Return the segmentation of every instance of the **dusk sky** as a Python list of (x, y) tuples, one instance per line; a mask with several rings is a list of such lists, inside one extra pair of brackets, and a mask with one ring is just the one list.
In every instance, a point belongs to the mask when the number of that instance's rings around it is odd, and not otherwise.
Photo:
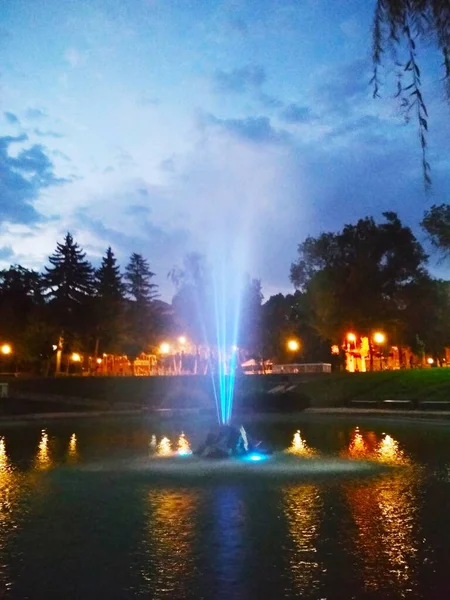
[[(357, 218), (393, 210), (426, 241), (417, 225), (428, 206), (450, 201), (450, 110), (444, 100), (440, 55), (429, 48), (422, 55), (424, 94), (430, 114), (428, 142), (433, 184), (429, 198), (424, 194), (416, 121), (405, 124), (393, 94), (395, 80), (391, 77), (382, 91), (383, 99), (371, 99), (371, 28), (374, 2), (367, 0), (222, 0), (116, 0), (2, 0), (0, 10), (0, 268), (16, 263), (41, 270), (57, 244), (69, 229), (95, 265), (110, 244), (124, 267), (130, 252), (140, 252), (148, 259), (165, 300), (174, 293), (166, 273), (190, 251), (209, 252), (224, 222), (246, 237), (251, 250), (246, 260), (251, 275), (262, 279), (264, 295), (290, 291), (289, 266), (296, 257), (297, 245), (308, 235), (338, 229)], [(385, 76), (394, 69), (388, 62)]]

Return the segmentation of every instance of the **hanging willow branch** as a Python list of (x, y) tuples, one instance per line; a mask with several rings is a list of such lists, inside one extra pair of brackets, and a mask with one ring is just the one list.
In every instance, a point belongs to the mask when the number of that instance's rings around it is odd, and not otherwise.
[(422, 165), (425, 187), (430, 186), (430, 166), (427, 160), (427, 145), (426, 134), (428, 130), (428, 114), (422, 91), (421, 74), (417, 58), (417, 41), (433, 40), (443, 55), (444, 81), (447, 98), (450, 102), (450, 0), (377, 0), (374, 17), (373, 32), (373, 72), (372, 83), (374, 97), (379, 97), (380, 83), (379, 69), (383, 62), (384, 55), (389, 49), (395, 63), (400, 70), (397, 75), (397, 92), (405, 117), (408, 121), (412, 112), (416, 115), (422, 152)]

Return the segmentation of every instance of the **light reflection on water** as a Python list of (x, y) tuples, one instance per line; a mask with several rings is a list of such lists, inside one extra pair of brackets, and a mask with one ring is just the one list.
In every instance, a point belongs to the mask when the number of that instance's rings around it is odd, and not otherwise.
[(163, 598), (176, 598), (180, 600), (188, 595), (187, 587), (192, 576), (193, 567), (192, 550), (195, 537), (196, 513), (199, 497), (199, 491), (192, 489), (178, 489), (174, 490), (157, 488), (149, 490), (148, 497), (148, 522), (144, 545), (147, 561), (141, 571), (150, 598), (156, 599)]
[(379, 439), (374, 432), (368, 432), (362, 433), (357, 426), (352, 433), (349, 445), (341, 451), (341, 456), (356, 460), (365, 460), (377, 462), (392, 466), (404, 466), (410, 463), (410, 461), (404, 450), (400, 448), (399, 442), (392, 436), (388, 434), (382, 433)]
[(287, 450), (288, 453), (293, 454), (304, 457), (311, 457), (316, 456), (317, 452), (308, 446), (306, 442), (301, 436), (300, 430), (297, 430), (293, 438), (291, 445)]
[[(11, 430), (0, 441), (0, 587), (17, 580), (17, 573), (30, 573), (35, 545), (29, 540), (45, 539), (45, 555), (38, 561), (52, 585), (66, 544), (70, 551), (67, 560), (77, 560), (78, 548), (88, 548), (93, 530), (103, 555), (92, 553), (92, 561), (113, 557), (112, 563), (130, 560), (126, 555), (118, 556), (121, 539), (130, 539), (137, 597), (184, 598), (210, 597), (206, 584), (216, 590), (216, 597), (232, 597), (237, 588), (264, 590), (270, 577), (276, 598), (322, 598), (336, 564), (343, 565), (342, 582), (350, 584), (352, 597), (391, 598), (404, 597), (427, 598), (427, 583), (431, 581), (442, 591), (447, 567), (442, 565), (450, 552), (450, 532), (445, 515), (450, 503), (449, 458), (450, 434), (442, 434), (439, 448), (432, 432), (428, 441), (422, 430), (393, 429), (369, 431), (333, 425), (333, 449), (326, 436), (312, 427), (301, 426), (322, 456), (332, 453), (356, 460), (380, 462), (384, 466), (368, 470), (361, 477), (358, 468), (339, 478), (278, 481), (269, 477), (260, 482), (243, 477), (231, 486), (225, 471), (221, 480), (186, 483), (182, 476), (168, 484), (163, 468), (156, 485), (151, 474), (126, 472), (98, 474), (82, 470), (89, 462), (89, 452), (103, 446), (101, 458), (124, 447), (131, 462), (137, 457), (148, 461), (150, 430), (143, 435), (125, 427), (116, 438), (105, 427), (101, 445), (91, 429), (88, 438), (82, 428), (71, 435), (71, 429), (59, 434), (56, 425), (45, 431), (22, 429), (28, 440)], [(120, 597), (114, 588), (115, 572), (111, 572), (111, 588), (105, 591), (97, 589), (95, 580), (85, 598)], [(308, 445), (301, 434), (293, 439), (300, 458), (284, 456), (283, 460), (306, 465), (315, 463), (301, 458)], [(91, 494), (100, 501), (103, 521), (89, 525)], [(139, 490), (135, 495), (124, 494), (126, 520), (112, 500), (121, 489)], [(74, 523), (80, 528), (74, 534), (68, 524), (81, 508), (88, 516)], [(279, 437), (279, 448), (287, 447), (296, 425)], [(179, 444), (180, 430), (168, 430), (174, 454)], [(418, 466), (428, 458), (422, 447), (426, 443), (435, 463), (432, 468)], [(423, 539), (432, 537), (437, 551), (424, 546)], [(128, 443), (135, 435), (137, 440), (130, 453)], [(182, 466), (191, 459), (178, 459)], [(442, 582), (434, 582), (436, 571)], [(280, 569), (283, 575), (273, 583)], [(337, 562), (336, 552), (345, 559)], [(82, 457), (77, 453), (82, 441)], [(118, 540), (116, 549), (110, 539)], [(158, 441), (165, 437), (158, 431)]]
[(40, 440), (38, 446), (38, 451), (36, 456), (35, 465), (36, 469), (40, 470), (44, 470), (48, 469), (52, 467), (52, 462), (49, 450), (49, 441), (48, 434), (46, 430), (42, 430)]
[(317, 544), (322, 506), (322, 501), (319, 486), (312, 484), (286, 486), (282, 491), (283, 497), (284, 514), (288, 524), (289, 532), (292, 542), (292, 548), (289, 552), (288, 558), (293, 588), (300, 598), (306, 593), (311, 594), (318, 591), (323, 567), (317, 552)]
[(69, 462), (76, 462), (78, 459), (77, 442), (77, 438), (75, 433), (73, 433), (70, 438), (69, 442), (68, 451), (68, 458)]
[(408, 469), (399, 471), (366, 483), (354, 483), (346, 485), (346, 498), (354, 521), (357, 527), (357, 534), (354, 539), (358, 561), (362, 569), (366, 591), (377, 591), (393, 585), (401, 597), (411, 592), (417, 581), (417, 557), (419, 546), (418, 500), (416, 496), (417, 487), (420, 480), (420, 473), (418, 469)]

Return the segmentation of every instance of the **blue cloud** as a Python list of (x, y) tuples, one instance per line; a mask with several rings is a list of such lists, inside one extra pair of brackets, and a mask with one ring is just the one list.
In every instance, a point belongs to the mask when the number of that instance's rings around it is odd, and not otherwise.
[(31, 108), (26, 110), (25, 115), (27, 119), (34, 120), (38, 120), (44, 118), (48, 116), (46, 112), (40, 109)]
[(228, 20), (227, 24), (230, 30), (241, 35), (247, 35), (249, 30), (248, 24), (245, 20), (236, 16), (230, 16)]
[(294, 103), (291, 103), (282, 110), (280, 114), (280, 118), (286, 122), (292, 124), (294, 124), (310, 122), (312, 118), (312, 114), (310, 108), (306, 106), (301, 106)]
[(213, 82), (214, 90), (219, 93), (236, 93), (241, 94), (258, 88), (266, 81), (266, 74), (264, 68), (258, 65), (247, 65), (247, 66), (229, 71), (217, 70), (213, 76)]
[(6, 121), (10, 124), (18, 124), (20, 123), (18, 117), (14, 114), (10, 112), (6, 111), (8, 112), (4, 112), (4, 116)]
[(5, 261), (10, 259), (14, 256), (14, 252), (11, 246), (5, 246), (0, 248), (0, 260), (1, 260)]
[(279, 99), (275, 97), (265, 93), (261, 92), (258, 96), (257, 98), (258, 100), (264, 107), (269, 108), (279, 108), (283, 107), (283, 102)]
[(326, 77), (326, 82), (319, 86), (316, 96), (317, 101), (329, 112), (346, 118), (352, 111), (358, 103), (367, 100), (371, 93), (370, 85), (369, 85), (371, 73), (368, 61), (359, 59), (339, 68), (331, 69)]
[(38, 129), (40, 128), (35, 128), (34, 130), (34, 134), (40, 137), (47, 137), (59, 139), (64, 137), (64, 135), (60, 133), (52, 131), (45, 131)]
[(53, 164), (43, 146), (35, 145), (20, 151), (17, 156), (10, 156), (9, 151), (11, 144), (24, 142), (28, 139), (26, 134), (14, 137), (8, 136), (0, 137), (0, 211), (1, 219), (6, 222), (31, 224), (42, 220), (42, 216), (37, 212), (33, 205), (41, 190), (51, 186), (64, 183), (68, 180), (57, 178), (54, 173)]
[(275, 143), (289, 141), (289, 135), (286, 131), (273, 129), (269, 118), (263, 116), (255, 117), (249, 117), (241, 119), (221, 119), (210, 114), (206, 114), (203, 119), (203, 124), (207, 126), (215, 126), (237, 137), (258, 143)]

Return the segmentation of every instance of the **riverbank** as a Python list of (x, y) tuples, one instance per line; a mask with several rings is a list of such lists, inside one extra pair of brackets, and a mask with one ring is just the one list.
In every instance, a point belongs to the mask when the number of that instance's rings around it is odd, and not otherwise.
[[(214, 389), (211, 376), (180, 376), (176, 377), (94, 377), (30, 378), (10, 378), (8, 382), (10, 399), (0, 400), (0, 411), (6, 413), (72, 412), (173, 409), (196, 409), (209, 410), (214, 408)], [(425, 369), (419, 370), (366, 373), (304, 374), (288, 375), (289, 383), (295, 387), (289, 402), (289, 411), (299, 409), (306, 404), (315, 409), (326, 408), (353, 408), (369, 409), (381, 413), (384, 400), (404, 401), (405, 407), (399, 401), (396, 412), (404, 408), (410, 411), (428, 404), (426, 414), (450, 407), (450, 369)], [(239, 376), (236, 381), (235, 408), (250, 407), (257, 410), (259, 401), (264, 402), (264, 408), (272, 411), (283, 410), (286, 398), (283, 394), (266, 394), (286, 382), (286, 376), (279, 375), (255, 376)]]

